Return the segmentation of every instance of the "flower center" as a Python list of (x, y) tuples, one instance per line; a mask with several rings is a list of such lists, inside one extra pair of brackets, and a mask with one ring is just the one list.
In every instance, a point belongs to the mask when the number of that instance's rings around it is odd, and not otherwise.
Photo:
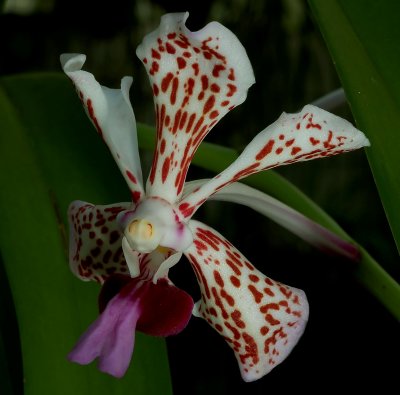
[(150, 222), (146, 220), (135, 220), (130, 223), (130, 224), (128, 228), (128, 231), (131, 237), (138, 239), (139, 238), (146, 240), (150, 240), (153, 236), (154, 235), (153, 224)]

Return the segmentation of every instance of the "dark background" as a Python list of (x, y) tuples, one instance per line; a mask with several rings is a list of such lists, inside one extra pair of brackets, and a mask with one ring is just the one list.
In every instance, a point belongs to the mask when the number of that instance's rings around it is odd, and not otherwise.
[[(158, 25), (160, 16), (166, 12), (191, 11), (187, 26), (192, 30), (201, 29), (208, 21), (217, 20), (235, 33), (246, 48), (254, 69), (257, 83), (251, 88), (247, 101), (224, 118), (206, 139), (241, 150), (255, 134), (277, 118), (282, 111), (293, 112), (322, 95), (340, 86), (331, 60), (306, 2), (299, 0), (237, 0), (233, 1), (223, 0), (190, 2), (168, 1), (130, 1), (114, 0), (105, 4), (75, 0), (31, 1), (26, 9), (10, 10), (0, 17), (0, 75), (38, 71), (60, 71), (58, 56), (63, 52), (82, 52), (88, 55), (86, 69), (91, 71), (102, 84), (116, 88), (122, 75), (133, 75), (132, 101), (137, 121), (154, 124), (151, 92), (145, 72), (134, 52), (142, 37)], [(354, 263), (316, 251), (286, 231), (250, 210), (229, 204), (211, 202), (200, 209), (198, 217), (225, 235), (263, 272), (274, 279), (305, 290), (310, 302), (310, 321), (303, 337), (288, 359), (263, 379), (249, 384), (242, 382), (233, 353), (221, 338), (202, 320), (194, 317), (182, 333), (167, 340), (175, 394), (194, 394), (244, 392), (251, 394), (263, 394), (278, 390), (283, 394), (301, 390), (319, 393), (353, 390), (360, 392), (378, 385), (381, 393), (398, 386), (399, 327), (397, 321), (352, 277)], [(400, 278), (398, 257), (364, 152), (360, 151), (334, 158), (290, 166), (278, 170), (326, 210), (396, 278)], [(199, 292), (190, 265), (183, 261), (170, 272), (176, 284), (198, 298)], [(196, 178), (211, 175), (192, 167), (188, 178)], [(348, 107), (344, 105), (335, 112), (352, 121)], [(144, 159), (150, 160), (149, 153), (143, 153)]]

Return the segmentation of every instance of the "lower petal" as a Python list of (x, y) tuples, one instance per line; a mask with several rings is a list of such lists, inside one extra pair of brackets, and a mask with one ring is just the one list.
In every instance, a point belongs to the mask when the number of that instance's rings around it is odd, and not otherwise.
[(245, 381), (254, 381), (264, 376), (288, 356), (302, 335), (308, 318), (308, 304), (304, 292), (272, 280), (261, 273), (234, 247), (222, 236), (211, 228), (196, 221), (190, 221), (189, 225), (195, 237), (193, 245), (184, 252), (192, 264), (200, 286), (202, 295), (201, 300), (196, 303), (193, 313), (207, 320), (210, 325), (223, 336), (233, 350), (238, 361), (242, 376)]
[(130, 282), (115, 296), (110, 300), (102, 314), (90, 326), (80, 339), (68, 356), (68, 360), (81, 364), (88, 364), (98, 357), (99, 359), (98, 368), (102, 371), (116, 377), (122, 377), (125, 373), (129, 365), (133, 351), (135, 334), (136, 324), (141, 314), (140, 298), (143, 291), (138, 282)]
[(137, 329), (144, 333), (155, 336), (166, 336), (178, 334), (185, 328), (191, 317), (194, 304), (192, 298), (184, 291), (171, 284), (165, 279), (160, 279), (157, 284), (149, 283), (148, 290), (144, 296), (141, 303), (142, 309), (142, 314), (138, 322)]
[(155, 336), (167, 336), (177, 334), (185, 328), (191, 316), (194, 304), (192, 298), (185, 292), (176, 287), (166, 278), (161, 279), (155, 284), (151, 281), (144, 281), (136, 278), (131, 280), (128, 276), (115, 275), (110, 277), (104, 284), (99, 297), (99, 302), (101, 314), (90, 326), (80, 339), (68, 356), (69, 360), (81, 364), (90, 364), (94, 359), (99, 358), (98, 369), (116, 377), (122, 377), (128, 368), (132, 356), (136, 329), (144, 333)]

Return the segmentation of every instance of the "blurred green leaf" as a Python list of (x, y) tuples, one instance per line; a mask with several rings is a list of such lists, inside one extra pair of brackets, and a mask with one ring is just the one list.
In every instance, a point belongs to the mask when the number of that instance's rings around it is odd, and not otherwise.
[(0, 150), (2, 192), (0, 196), (1, 217), (0, 226), (0, 246), (15, 305), (19, 325), (23, 362), (25, 394), (66, 394), (171, 394), (171, 388), (165, 344), (163, 340), (137, 334), (136, 347), (132, 364), (126, 376), (120, 381), (97, 371), (94, 365), (87, 367), (78, 366), (67, 361), (65, 356), (85, 329), (97, 315), (97, 284), (84, 283), (73, 277), (69, 271), (66, 256), (66, 209), (71, 200), (78, 198), (98, 203), (107, 203), (130, 199), (121, 177), (113, 177), (117, 172), (116, 167), (107, 153), (100, 140), (87, 132), (88, 124), (68, 80), (59, 76), (27, 76), (0, 79), (0, 117), (1, 121)]
[(400, 171), (399, 160), (400, 134), (400, 30), (398, 26), (398, 18), (400, 14), (400, 2), (388, 0), (379, 1), (369, 0), (310, 0), (310, 4), (337, 69), (358, 126), (370, 139), (371, 147), (366, 150), (375, 181), (399, 251), (400, 251), (400, 212), (398, 208), (400, 193)]

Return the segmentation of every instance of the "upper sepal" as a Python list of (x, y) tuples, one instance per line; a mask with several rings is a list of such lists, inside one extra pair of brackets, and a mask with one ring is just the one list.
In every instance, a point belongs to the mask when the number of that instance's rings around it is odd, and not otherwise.
[(161, 196), (171, 203), (175, 202), (182, 192), (187, 171), (195, 151), (208, 132), (227, 112), (244, 101), (249, 87), (254, 83), (253, 71), (245, 50), (235, 35), (217, 22), (210, 23), (198, 32), (192, 32), (184, 26), (189, 13), (164, 14), (158, 29), (146, 36), (137, 50), (137, 54), (145, 66), (149, 76), (154, 95), (157, 126), (157, 145), (149, 178), (147, 184), (147, 193), (151, 196)]

